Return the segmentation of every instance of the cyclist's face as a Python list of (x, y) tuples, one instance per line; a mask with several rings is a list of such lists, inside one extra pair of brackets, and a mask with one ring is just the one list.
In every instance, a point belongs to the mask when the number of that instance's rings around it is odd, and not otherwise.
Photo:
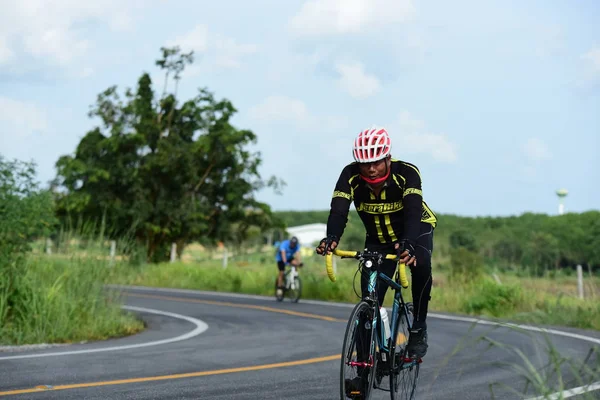
[(388, 159), (386, 158), (381, 160), (369, 163), (363, 163), (359, 164), (360, 171), (361, 175), (365, 176), (371, 179), (376, 179), (385, 176), (387, 170), (386, 166)]

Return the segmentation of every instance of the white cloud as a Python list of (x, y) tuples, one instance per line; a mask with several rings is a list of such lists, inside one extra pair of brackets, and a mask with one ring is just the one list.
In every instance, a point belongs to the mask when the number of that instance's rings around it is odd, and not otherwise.
[[(210, 33), (207, 25), (199, 24), (186, 33), (166, 42), (167, 46), (179, 46), (183, 52), (194, 51), (196, 59), (205, 66), (204, 68), (221, 68), (236, 69), (241, 67), (243, 58), (248, 55), (255, 54), (258, 50), (258, 46), (254, 44), (239, 44), (235, 39), (222, 36), (218, 34)], [(188, 67), (183, 75), (190, 76), (194, 76), (200, 74), (203, 68), (197, 65)]]
[(594, 48), (589, 51), (580, 57), (587, 62), (589, 66), (593, 69), (594, 72), (599, 73), (600, 73), (600, 48)]
[(338, 83), (342, 89), (343, 89), (353, 97), (356, 98), (365, 98), (373, 95), (379, 91), (381, 87), (378, 79), (374, 76), (366, 73), (362, 64), (356, 62), (354, 63), (339, 63), (336, 65), (336, 69), (340, 76)]
[(524, 154), (528, 157), (530, 161), (537, 162), (552, 159), (552, 154), (547, 145), (540, 139), (535, 137), (533, 138), (529, 138), (523, 146), (523, 150)]
[(217, 66), (228, 68), (241, 68), (241, 61), (242, 57), (248, 55), (256, 53), (258, 50), (258, 46), (254, 44), (238, 44), (234, 39), (228, 38), (217, 38), (215, 45), (216, 57), (215, 62)]
[(94, 73), (95, 72), (93, 68), (88, 66), (82, 69), (79, 76), (82, 78), (86, 78), (92, 76)]
[(271, 122), (290, 121), (298, 123), (304, 123), (309, 121), (310, 115), (304, 102), (300, 100), (284, 96), (274, 95), (268, 97), (262, 102), (252, 107), (248, 112), (249, 116), (253, 119), (264, 122)]
[(139, 2), (124, 2), (116, 0), (99, 0), (87, 2), (75, 0), (24, 0), (17, 2), (12, 2), (3, 6), (0, 16), (0, 63), (17, 57), (6, 57), (21, 51), (49, 63), (62, 66), (68, 65), (75, 59), (83, 55), (93, 44), (81, 34), (81, 23), (88, 20), (104, 22), (111, 30), (116, 31), (127, 29), (131, 26), (130, 9)]
[(416, 12), (411, 0), (307, 0), (299, 11), (290, 21), (289, 28), (298, 35), (303, 36), (354, 33), (361, 32), (370, 28), (380, 29), (382, 25), (405, 22), (410, 19)]
[(336, 132), (345, 129), (347, 125), (347, 118), (339, 116), (320, 116), (313, 113), (309, 110), (305, 103), (301, 100), (281, 95), (273, 95), (266, 98), (260, 103), (252, 107), (248, 111), (249, 119), (266, 124), (280, 123), (287, 124), (291, 124), (302, 129), (313, 131), (317, 136), (326, 132)]
[(206, 51), (208, 47), (208, 26), (201, 24), (195, 26), (192, 30), (182, 35), (178, 36), (174, 39), (167, 42), (167, 46), (174, 46), (176, 45), (181, 47), (182, 51), (186, 52), (193, 51), (196, 53), (202, 53)]
[(445, 134), (436, 134), (432, 133), (427, 130), (424, 122), (415, 118), (407, 111), (402, 111), (397, 122), (391, 125), (389, 131), (393, 141), (392, 146), (392, 153), (396, 148), (403, 154), (428, 154), (437, 161), (449, 163), (454, 162), (458, 159), (457, 151), (457, 147)]
[(4, 127), (3, 131), (7, 140), (9, 135), (27, 136), (36, 131), (45, 131), (48, 125), (46, 113), (42, 110), (32, 103), (20, 101), (0, 96), (0, 122)]

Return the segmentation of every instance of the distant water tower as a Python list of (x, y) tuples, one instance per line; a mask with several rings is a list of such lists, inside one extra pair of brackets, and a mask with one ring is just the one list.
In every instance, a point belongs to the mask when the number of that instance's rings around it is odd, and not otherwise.
[(563, 215), (564, 213), (564, 198), (567, 196), (568, 192), (566, 189), (560, 189), (556, 191), (556, 193), (559, 199), (559, 206), (558, 211), (559, 215)]

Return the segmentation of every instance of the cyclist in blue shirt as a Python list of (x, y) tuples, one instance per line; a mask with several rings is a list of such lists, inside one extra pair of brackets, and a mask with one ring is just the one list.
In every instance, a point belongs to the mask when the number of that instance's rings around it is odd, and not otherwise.
[(290, 239), (282, 241), (278, 248), (278, 250), (275, 257), (276, 259), (279, 272), (278, 279), (278, 295), (281, 295), (283, 286), (283, 281), (285, 266), (288, 264), (294, 265), (300, 268), (301, 264), (299, 249), (300, 251), (300, 246), (297, 238), (295, 236)]

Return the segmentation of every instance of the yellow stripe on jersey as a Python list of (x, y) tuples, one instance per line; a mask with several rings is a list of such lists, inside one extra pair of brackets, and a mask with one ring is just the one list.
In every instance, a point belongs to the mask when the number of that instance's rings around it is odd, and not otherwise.
[(404, 190), (403, 197), (405, 197), (408, 195), (412, 194), (416, 194), (422, 196), (422, 191), (421, 189), (413, 188), (408, 188)]
[(424, 201), (423, 203), (422, 214), (421, 221), (430, 224), (435, 228), (437, 224), (437, 218), (435, 214)]
[[(385, 243), (385, 239), (383, 235), (383, 230), (382, 232), (380, 217), (376, 215), (374, 218), (374, 221), (379, 241), (382, 243)], [(363, 211), (370, 212), (364, 208), (372, 209), (372, 211), (376, 211), (376, 208), (371, 206), (378, 206), (376, 205), (361, 203), (358, 208), (357, 211), (361, 210)], [(370, 198), (371, 200), (375, 200), (376, 198), (372, 191), (371, 193), (370, 191)], [(372, 213), (378, 214), (378, 212), (371, 212)], [(383, 207), (383, 204), (378, 205)]]
[[(397, 236), (396, 236), (391, 224), (391, 220), (389, 214), (385, 214), (384, 219), (385, 226), (390, 237), (392, 241), (396, 241), (397, 240)], [(386, 199), (386, 193), (385, 189), (384, 189), (381, 194), (381, 199), (384, 200)]]
[(339, 197), (344, 198), (350, 200), (352, 199), (352, 195), (341, 191), (334, 191), (333, 194), (333, 198)]

